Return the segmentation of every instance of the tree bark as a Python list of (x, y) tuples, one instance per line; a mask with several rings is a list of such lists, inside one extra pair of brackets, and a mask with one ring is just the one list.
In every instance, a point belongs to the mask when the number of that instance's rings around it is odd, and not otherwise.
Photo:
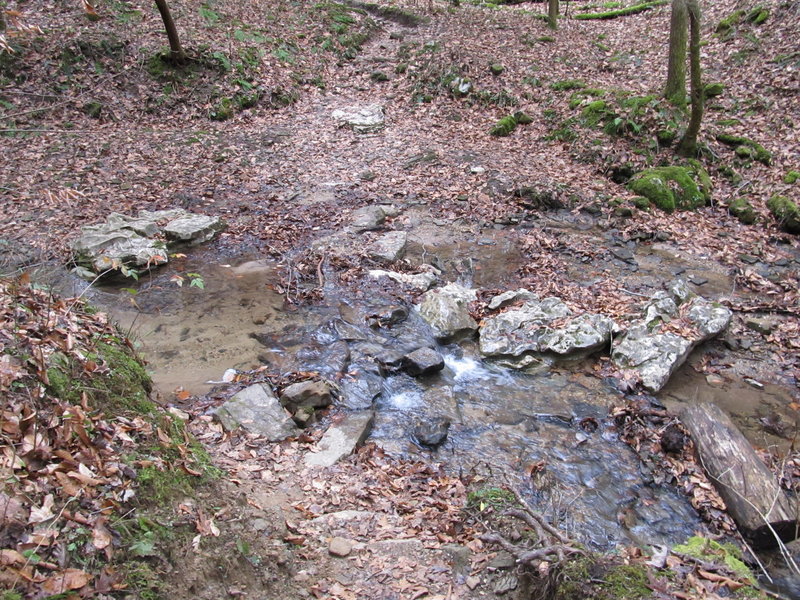
[(549, 27), (553, 29), (557, 29), (558, 25), (559, 4), (559, 0), (548, 0), (548, 23)]
[(186, 61), (186, 55), (181, 45), (178, 33), (169, 8), (167, 4), (166, 0), (154, 0), (157, 6), (161, 16), (168, 37), (170, 48), (170, 60), (175, 63), (180, 64)]
[(686, 99), (686, 64), (688, 29), (688, 12), (685, 0), (672, 0), (669, 41), (668, 72), (664, 96), (674, 104), (685, 105)]
[(778, 544), (776, 536), (785, 542), (796, 539), (800, 533), (800, 522), (798, 518), (798, 506), (784, 492), (778, 484), (775, 477), (759, 458), (748, 441), (731, 420), (718, 406), (708, 403), (687, 406), (680, 418), (692, 436), (702, 465), (727, 505), (727, 510), (744, 536), (757, 549), (774, 547)]
[(690, 39), (689, 44), (691, 91), (691, 111), (690, 122), (684, 135), (678, 145), (677, 151), (680, 156), (695, 156), (697, 152), (697, 139), (702, 121), (704, 106), (704, 92), (702, 84), (702, 77), (700, 59), (700, 36), (701, 16), (698, 0), (686, 0), (689, 19)]

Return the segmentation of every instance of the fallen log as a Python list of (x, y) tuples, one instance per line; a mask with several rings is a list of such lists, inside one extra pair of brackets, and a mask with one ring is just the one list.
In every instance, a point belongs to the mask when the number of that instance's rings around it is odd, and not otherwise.
[(782, 490), (775, 477), (757, 455), (749, 442), (724, 411), (714, 404), (702, 403), (686, 407), (682, 412), (681, 419), (694, 441), (700, 462), (726, 504), (728, 512), (734, 520), (743, 536), (758, 550), (778, 546), (778, 538), (785, 542), (791, 541), (800, 536), (800, 523), (797, 503)]

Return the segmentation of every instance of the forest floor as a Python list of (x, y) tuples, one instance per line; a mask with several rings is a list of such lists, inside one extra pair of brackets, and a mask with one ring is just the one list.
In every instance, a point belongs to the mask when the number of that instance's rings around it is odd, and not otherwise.
[[(423, 208), (432, 222), (481, 232), (503, 230), (519, 238), (526, 260), (513, 275), (519, 285), (560, 296), (578, 308), (626, 314), (644, 289), (622, 290), (615, 269), (592, 268), (576, 280), (575, 261), (609, 253), (581, 238), (530, 225), (553, 207), (531, 207), (514, 189), (545, 189), (567, 213), (641, 246), (667, 242), (674, 252), (724, 272), (730, 289), (697, 290), (737, 310), (732, 337), (754, 339), (738, 375), (783, 387), (796, 411), (800, 363), (798, 278), (800, 244), (769, 212), (766, 201), (776, 193), (798, 202), (800, 183), (788, 183), (790, 172), (800, 170), (800, 60), (796, 49), (798, 5), (787, 2), (764, 3), (770, 17), (759, 25), (744, 18), (723, 31), (717, 25), (738, 10), (751, 11), (756, 3), (726, 0), (705, 6), (702, 57), (705, 82), (724, 84), (723, 94), (710, 98), (701, 134), (702, 160), (715, 186), (709, 207), (671, 214), (637, 209), (623, 181), (642, 168), (675, 162), (672, 148), (659, 143), (655, 133), (683, 128), (685, 118), (659, 98), (666, 76), (668, 5), (613, 20), (578, 20), (575, 15), (614, 9), (610, 6), (567, 3), (557, 32), (542, 21), (543, 4), (394, 3), (391, 10), (338, 4), (233, 2), (222, 0), (197, 5), (176, 0), (173, 13), (191, 61), (179, 67), (161, 60), (165, 40), (158, 14), (146, 3), (107, 1), (88, 9), (77, 2), (49, 1), (34, 7), (8, 2), (11, 52), (0, 52), (0, 157), (3, 167), (0, 247), (6, 272), (17, 275), (39, 263), (65, 261), (81, 226), (99, 222), (110, 213), (180, 207), (225, 218), (228, 228), (215, 243), (222, 254), (256, 253), (292, 264), (308, 301), (313, 301), (317, 259), (309, 244), (342, 228), (351, 209), (386, 202)], [(278, 445), (224, 433), (198, 408), (188, 428), (226, 473), (192, 498), (172, 498), (149, 525), (139, 523), (138, 572), (121, 579), (109, 570), (93, 578), (50, 555), (43, 561), (55, 576), (37, 581), (26, 554), (24, 567), (3, 549), (2, 564), (19, 572), (0, 584), (7, 587), (28, 579), (35, 598), (58, 593), (194, 598), (463, 598), (494, 597), (508, 582), (493, 550), (480, 541), (488, 504), (469, 496), (466, 484), (428, 464), (396, 461), (370, 445), (322, 478), (299, 467), (311, 438)], [(563, 576), (562, 581), (603, 581), (601, 586), (569, 588), (574, 597), (713, 597), (738, 588), (735, 576), (674, 562), (681, 589), (651, 571), (627, 577), (646, 587), (630, 592), (609, 585), (608, 569)], [(378, 133), (360, 134), (341, 127), (332, 117), (333, 110), (372, 104), (383, 105), (387, 126)], [(771, 152), (768, 162), (738, 155), (716, 137), (721, 133), (747, 136)], [(106, 522), (92, 515), (85, 555), (110, 554)], [(532, 118), (505, 138), (488, 134), (498, 120), (519, 110)], [(359, 248), (338, 267), (344, 284), (372, 265)], [(37, 513), (26, 526), (48, 521), (45, 488), (28, 490)], [(743, 224), (727, 208), (737, 198), (747, 198), (755, 212), (755, 223)], [(147, 545), (167, 521), (177, 533), (163, 552)], [(620, 549), (611, 566), (643, 564), (640, 550)], [(585, 110), (600, 97), (614, 114), (594, 123)], [(775, 321), (764, 335), (745, 325), (752, 314)], [(473, 90), (463, 98), (452, 92), (455, 78), (469, 79)], [(346, 559), (331, 555), (333, 538), (349, 539)], [(725, 369), (713, 357), (695, 363), (706, 374)], [(154, 434), (145, 424), (133, 423), (132, 430)], [(516, 594), (534, 593), (519, 580)], [(6, 369), (0, 385), (15, 381)]]

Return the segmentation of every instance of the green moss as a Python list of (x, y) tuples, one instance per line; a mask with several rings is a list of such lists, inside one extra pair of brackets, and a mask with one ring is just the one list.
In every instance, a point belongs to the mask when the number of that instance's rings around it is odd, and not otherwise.
[(489, 68), (492, 75), (497, 76), (501, 75), (504, 72), (505, 68), (502, 64), (492, 64)]
[(467, 494), (467, 508), (477, 509), (481, 511), (488, 507), (492, 507), (496, 510), (501, 510), (511, 506), (516, 505), (516, 498), (512, 492), (506, 489), (497, 487), (487, 486), (471, 492)]
[(800, 172), (793, 170), (789, 170), (783, 178), (783, 182), (787, 184), (793, 184), (799, 180), (800, 180)]
[(747, 21), (756, 25), (760, 25), (767, 21), (770, 15), (770, 12), (768, 8), (761, 6), (756, 6), (747, 13), (746, 18)]
[(608, 105), (606, 101), (602, 100), (596, 100), (586, 105), (581, 114), (585, 125), (593, 127), (610, 116), (613, 117), (614, 113), (608, 110)]
[(490, 134), (494, 136), (503, 137), (510, 135), (517, 126), (517, 122), (512, 115), (508, 115), (497, 121), (490, 131)]
[(713, 183), (708, 173), (699, 160), (693, 159), (688, 159), (687, 164), (690, 169), (690, 174), (697, 183), (700, 190), (704, 198), (706, 204), (709, 204), (711, 200), (711, 194), (713, 190)]
[(536, 38), (536, 41), (542, 43), (551, 43), (555, 42), (555, 38), (552, 36), (547, 35), (545, 36), (541, 36)]
[(795, 203), (791, 201), (788, 197), (775, 194), (768, 200), (767, 205), (770, 211), (779, 222), (782, 228), (790, 233), (796, 234), (800, 234), (800, 210)]
[(635, 207), (640, 210), (649, 210), (651, 207), (651, 203), (646, 197), (638, 196), (633, 198), (632, 202)]
[(533, 122), (533, 118), (529, 116), (529, 115), (522, 111), (517, 111), (512, 115), (515, 121), (519, 125), (525, 125), (529, 124)]
[(624, 8), (598, 13), (590, 13), (578, 14), (573, 17), (576, 19), (582, 20), (597, 19), (611, 19), (626, 16), (643, 12), (662, 5), (668, 4), (668, 0), (653, 0), (655, 1), (645, 2)]
[(384, 82), (390, 80), (387, 74), (381, 71), (373, 71), (370, 76), (371, 80), (375, 82)]
[(753, 224), (757, 219), (757, 213), (747, 199), (743, 197), (739, 197), (729, 204), (728, 210), (731, 215), (735, 217), (741, 222), (745, 224)]
[(722, 94), (724, 90), (724, 84), (720, 83), (708, 83), (704, 88), (704, 93), (707, 98), (718, 96)]
[[(656, 206), (667, 213), (676, 210), (691, 210), (702, 206), (709, 201), (709, 190), (703, 180), (708, 177), (703, 168), (674, 166), (652, 168), (639, 173), (628, 183), (629, 189), (635, 193), (646, 198)], [(696, 180), (701, 181), (699, 186)]]
[(741, 125), (741, 120), (734, 118), (729, 119), (723, 119), (716, 121), (716, 124), (723, 127), (727, 127)]
[(91, 377), (84, 372), (83, 366), (73, 359), (64, 355), (54, 355), (47, 373), (49, 382), (48, 391), (55, 396), (73, 403), (80, 403), (82, 396), (86, 394), (92, 407), (115, 414), (123, 413), (140, 415), (151, 414), (156, 406), (147, 398), (152, 386), (151, 381), (139, 359), (118, 340), (108, 340), (97, 344), (94, 352), (87, 355), (87, 359), (107, 368), (108, 372), (100, 376)]
[(566, 91), (571, 90), (582, 89), (586, 87), (586, 85), (583, 81), (577, 80), (564, 80), (553, 82), (550, 86), (551, 89), (557, 91)]
[(604, 578), (604, 583), (600, 585), (613, 598), (621, 600), (637, 600), (642, 598), (651, 597), (652, 591), (648, 585), (648, 575), (645, 566), (632, 564), (630, 565), (620, 565), (609, 569)]
[(667, 127), (656, 132), (656, 138), (659, 144), (663, 146), (671, 146), (674, 142), (677, 136), (677, 129), (673, 127)]
[(103, 104), (99, 102), (95, 101), (87, 102), (83, 107), (83, 112), (92, 118), (99, 119), (102, 113), (103, 108)]
[(227, 120), (233, 117), (235, 112), (235, 103), (233, 99), (228, 97), (225, 97), (218, 100), (209, 113), (209, 116), (212, 120), (221, 121)]
[(571, 142), (577, 139), (578, 135), (575, 129), (576, 119), (571, 118), (563, 121), (549, 134), (544, 138), (547, 140), (555, 140), (565, 142)]
[(717, 33), (725, 34), (741, 21), (741, 19), (745, 16), (746, 12), (743, 10), (738, 10), (733, 13), (727, 17), (723, 18), (717, 25), (716, 30)]
[(134, 592), (136, 598), (143, 600), (162, 600), (163, 596), (161, 591), (163, 586), (163, 578), (148, 564), (142, 561), (128, 561), (125, 565), (123, 572), (127, 584), (130, 591)]
[(750, 579), (754, 579), (752, 573), (742, 560), (742, 555), (738, 548), (731, 544), (724, 544), (698, 536), (693, 536), (687, 540), (685, 544), (675, 546), (672, 551), (691, 556), (707, 562), (714, 562), (723, 564), (739, 577)]
[(762, 146), (749, 138), (722, 133), (716, 136), (717, 140), (727, 145), (734, 147), (736, 155), (742, 158), (752, 158), (766, 165), (771, 163), (772, 154)]

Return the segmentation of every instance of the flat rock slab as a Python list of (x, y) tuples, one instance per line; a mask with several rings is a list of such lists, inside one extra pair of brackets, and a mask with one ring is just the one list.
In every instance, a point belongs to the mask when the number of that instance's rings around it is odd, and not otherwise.
[(318, 452), (306, 454), (305, 460), (306, 466), (318, 466), (327, 467), (333, 465), (339, 460), (351, 454), (364, 441), (371, 431), (374, 419), (374, 411), (368, 410), (346, 414), (343, 420), (330, 426), (317, 444)]
[(352, 213), (351, 226), (355, 231), (360, 232), (368, 231), (377, 229), (381, 227), (385, 221), (387, 216), (385, 210), (380, 206), (367, 206), (356, 210)]
[(292, 409), (296, 409), (301, 407), (318, 408), (323, 408), (328, 406), (332, 403), (331, 391), (329, 385), (322, 381), (303, 381), (287, 386), (283, 391), (280, 397), (281, 404)]
[(407, 243), (407, 233), (402, 231), (395, 231), (384, 234), (380, 237), (369, 247), (368, 252), (369, 256), (377, 260), (391, 263), (401, 259), (405, 254)]
[(284, 409), (269, 387), (264, 384), (259, 383), (250, 386), (237, 393), (221, 406), (214, 411), (214, 415), (228, 432), (240, 427), (248, 431), (263, 436), (272, 441), (280, 441), (288, 437), (301, 433), (290, 416)]
[(369, 276), (377, 279), (385, 277), (416, 290), (427, 291), (437, 282), (437, 277), (435, 274), (428, 272), (413, 274), (375, 269), (368, 272)]
[(383, 106), (375, 104), (358, 107), (350, 107), (333, 111), (332, 116), (340, 125), (349, 127), (354, 131), (358, 133), (372, 133), (377, 132), (383, 129), (385, 125), (385, 115)]
[(211, 239), (220, 231), (224, 229), (224, 223), (219, 217), (203, 215), (187, 215), (171, 221), (165, 226), (163, 230), (168, 240), (192, 244), (197, 244), (202, 243)]

